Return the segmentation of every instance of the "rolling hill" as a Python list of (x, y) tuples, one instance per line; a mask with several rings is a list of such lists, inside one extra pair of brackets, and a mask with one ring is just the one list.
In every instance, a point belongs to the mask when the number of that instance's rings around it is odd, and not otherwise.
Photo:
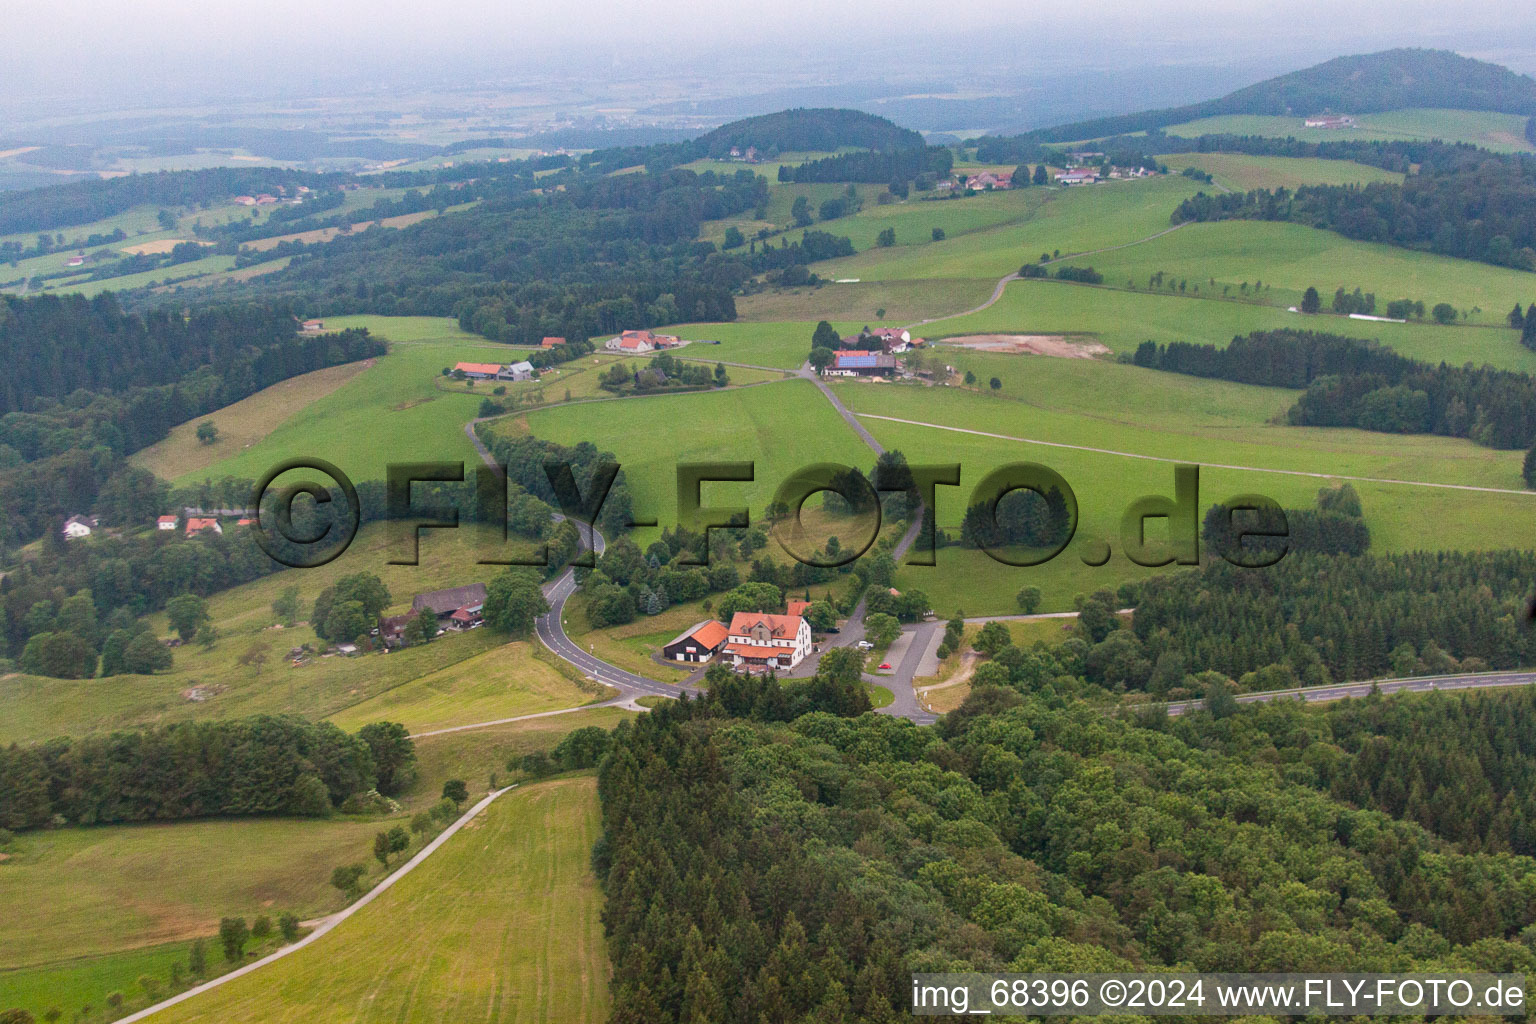
[(1248, 86), (1220, 98), (1189, 105), (1070, 123), (1029, 133), (1020, 137), (1043, 143), (1064, 142), (1158, 129), (1202, 118), (1233, 114), (1301, 116), (1325, 112), (1366, 113), (1409, 108), (1448, 108), (1536, 116), (1536, 80), (1503, 67), (1443, 50), (1397, 49), (1370, 54), (1346, 56)]

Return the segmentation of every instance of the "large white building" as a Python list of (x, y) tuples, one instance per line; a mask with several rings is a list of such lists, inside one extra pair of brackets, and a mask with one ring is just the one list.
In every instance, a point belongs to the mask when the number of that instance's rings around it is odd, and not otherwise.
[(732, 659), (733, 668), (750, 671), (791, 670), (812, 652), (812, 639), (809, 624), (800, 616), (739, 612), (734, 614), (727, 630), (727, 641), (723, 652)]

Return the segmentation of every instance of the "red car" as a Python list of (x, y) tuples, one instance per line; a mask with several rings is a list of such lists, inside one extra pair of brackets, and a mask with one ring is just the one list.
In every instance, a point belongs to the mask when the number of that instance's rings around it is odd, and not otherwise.
[(892, 667), (890, 663), (884, 662), (878, 667), (882, 670), (890, 670)]

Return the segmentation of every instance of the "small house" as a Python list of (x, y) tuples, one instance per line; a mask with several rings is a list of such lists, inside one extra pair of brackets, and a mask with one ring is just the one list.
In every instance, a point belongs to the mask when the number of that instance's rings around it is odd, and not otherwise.
[(1057, 183), (1066, 186), (1082, 185), (1096, 183), (1099, 179), (1099, 174), (1096, 169), (1087, 167), (1080, 167), (1057, 173), (1054, 177)]
[(553, 336), (547, 336), (542, 339), (541, 344), (541, 348), (546, 349), (550, 349), (565, 345), (567, 340), (563, 337)]
[(404, 641), (404, 632), (407, 626), (420, 613), (413, 611), (402, 615), (382, 617), (379, 620), (379, 638), (386, 648), (400, 647)]
[(324, 330), (324, 321), (319, 319), (312, 319), (302, 322), (301, 329), (305, 332), (319, 332)]
[(727, 640), (728, 631), (725, 625), (716, 620), (710, 619), (696, 624), (662, 647), (665, 660), (695, 663), (708, 661), (718, 653)]
[(467, 605), (454, 610), (447, 618), (446, 628), (451, 631), (460, 632), (479, 627), (483, 622), (483, 602), (479, 604)]
[(172, 514), (159, 516), (156, 521), (156, 526), (158, 531), (175, 531), (179, 522), (179, 516)]
[(185, 525), (185, 536), (190, 538), (206, 532), (222, 535), (222, 527), (217, 518), (207, 517), (189, 517)]
[(67, 519), (61, 530), (62, 535), (69, 539), (78, 539), (89, 536), (97, 526), (99, 522), (98, 518), (78, 515), (74, 515)]
[(469, 609), (473, 612), (480, 612), (486, 600), (487, 588), (482, 582), (463, 586), (414, 595), (412, 603), (413, 612), (429, 612), (438, 619), (440, 625), (446, 628), (453, 614), (462, 609)]
[(500, 368), (497, 376), (497, 380), (508, 381), (526, 381), (533, 378), (535, 371), (531, 362), (523, 361)]

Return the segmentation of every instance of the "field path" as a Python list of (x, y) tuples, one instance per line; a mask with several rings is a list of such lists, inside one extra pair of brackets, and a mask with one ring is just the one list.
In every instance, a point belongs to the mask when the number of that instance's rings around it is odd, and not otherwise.
[[(989, 308), (1000, 300), (1004, 293), (1007, 284), (1021, 279), (1017, 272), (1005, 276), (998, 281), (990, 298), (980, 305), (958, 313), (924, 319), (905, 325), (903, 329), (910, 330), (934, 323), (978, 313)], [(1183, 222), (1150, 235), (1130, 242), (1066, 255), (1043, 261), (1039, 264), (1044, 266), (1101, 253), (1114, 251), (1139, 245), (1157, 239), (1180, 229), (1190, 222)]]
[[(1536, 491), (1471, 485), (1372, 477), (1326, 472), (1294, 470), (1244, 465), (1201, 462), (1202, 467), (1330, 480), (1336, 480), (1536, 497)], [(1189, 460), (1120, 451), (1083, 445), (1034, 439), (868, 413), (858, 413), (859, 418), (886, 421), (1001, 440), (1170, 464), (1192, 464)]]
[(480, 800), (411, 858), (358, 900), (337, 913), (321, 919), (309, 935), (258, 960), (117, 1020), (114, 1024), (130, 1024), (246, 975), (312, 944), (376, 899), (417, 867), (500, 796), (516, 788), (515, 784), (492, 792)]

